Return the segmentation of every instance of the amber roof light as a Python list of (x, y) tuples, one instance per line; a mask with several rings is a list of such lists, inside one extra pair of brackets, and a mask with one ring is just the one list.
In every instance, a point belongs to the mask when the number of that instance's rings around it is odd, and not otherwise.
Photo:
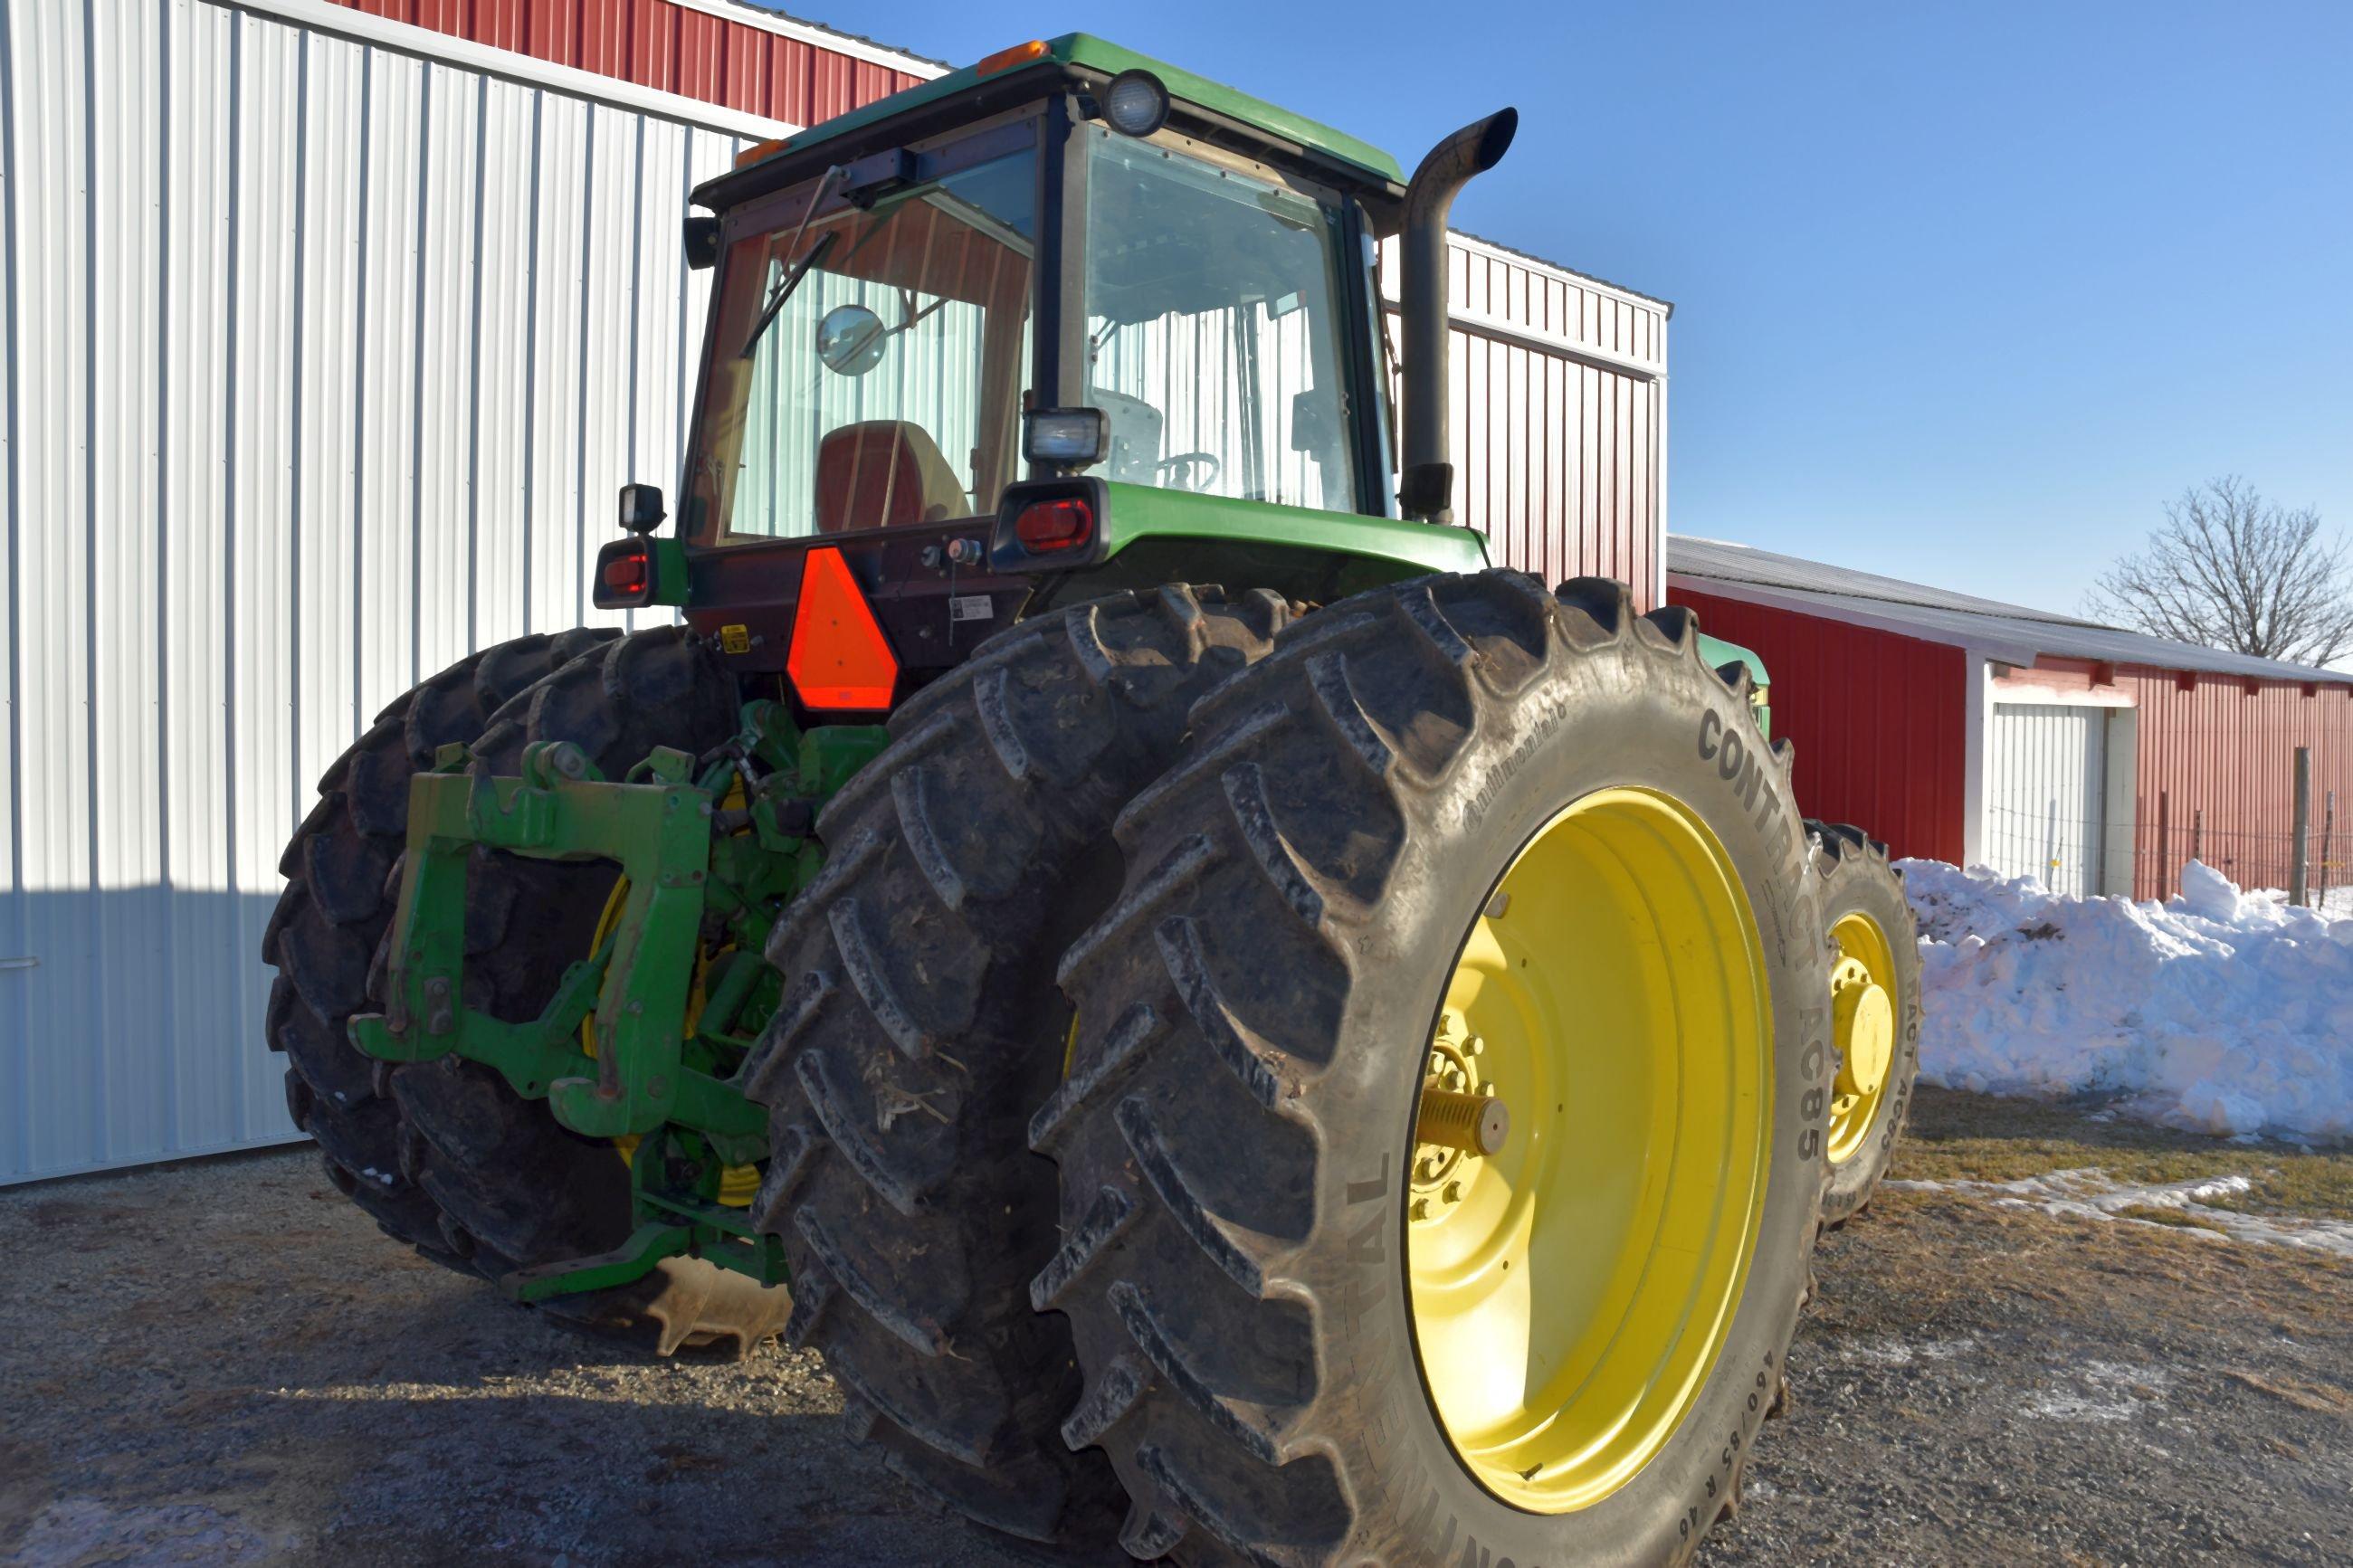
[(981, 59), (972, 68), (976, 76), (987, 76), (1043, 58), (1048, 52), (1048, 44), (1042, 39), (1033, 39), (994, 53)]

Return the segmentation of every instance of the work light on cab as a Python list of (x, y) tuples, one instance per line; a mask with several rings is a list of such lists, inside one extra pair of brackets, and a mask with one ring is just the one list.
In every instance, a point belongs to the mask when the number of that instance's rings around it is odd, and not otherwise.
[(1075, 472), (1100, 462), (1110, 447), (1108, 416), (1098, 407), (1029, 410), (1023, 415), (1023, 449), (1026, 459), (1035, 465)]
[(1103, 113), (1113, 129), (1130, 137), (1147, 137), (1161, 128), (1169, 115), (1170, 102), (1166, 89), (1155, 75), (1145, 69), (1129, 69), (1113, 78), (1103, 94)]

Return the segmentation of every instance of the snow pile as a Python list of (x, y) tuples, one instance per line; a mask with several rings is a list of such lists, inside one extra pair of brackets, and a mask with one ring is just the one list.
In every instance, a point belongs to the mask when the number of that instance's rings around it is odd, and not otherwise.
[(2004, 879), (1989, 869), (1910, 859), (1902, 863), (1921, 934), (1924, 1011), (1921, 1078), (1933, 1084), (1998, 1094), (2056, 1097), (2087, 1090), (2129, 1097), (2132, 1114), (2164, 1124), (2219, 1133), (2265, 1133), (2334, 1139), (2353, 1136), (2353, 920), (2288, 907), (2274, 895), (2243, 893), (2221, 874), (2193, 861), (2182, 870), (2182, 895), (2164, 904), (2117, 898), (2073, 899), (2052, 894), (2032, 879)]

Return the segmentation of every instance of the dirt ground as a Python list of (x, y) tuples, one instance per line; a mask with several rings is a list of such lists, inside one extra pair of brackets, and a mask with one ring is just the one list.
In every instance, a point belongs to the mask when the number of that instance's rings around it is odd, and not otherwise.
[[(642, 1359), (583, 1342), (396, 1248), (325, 1184), (305, 1150), (0, 1192), (0, 1246), (16, 1260), (0, 1314), (0, 1560), (30, 1564), (752, 1562), (971, 1568), (1014, 1563), (930, 1511), (839, 1432), (839, 1396), (813, 1357), (772, 1350), (746, 1364)], [(1794, 1409), (1761, 1443), (1743, 1513), (1704, 1559), (1714, 1564), (2353, 1563), (2353, 1262), (2318, 1252), (2232, 1240), (2204, 1226), (2056, 1217), (1980, 1189), (1897, 1190), (1821, 1248), (1817, 1295), (1792, 1355)], [(2004, 1179), (2094, 1163), (2244, 1173), (2273, 1212), (2332, 1211), (2353, 1188), (2353, 1158), (2218, 1143), (1962, 1097), (1928, 1095), (1898, 1174), (1914, 1180)]]

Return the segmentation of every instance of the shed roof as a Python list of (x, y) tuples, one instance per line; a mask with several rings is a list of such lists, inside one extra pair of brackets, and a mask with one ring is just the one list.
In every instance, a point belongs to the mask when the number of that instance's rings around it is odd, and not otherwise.
[(2169, 640), (2063, 615), (2024, 607), (1732, 543), (1675, 535), (1667, 540), (1667, 566), (1671, 585), (1680, 579), (1699, 592), (1729, 591), (1734, 595), (1869, 624), (1929, 641), (1962, 646), (2005, 663), (2029, 666), (2041, 657), (2221, 674), (2274, 681), (2320, 681), (2353, 687), (2353, 675)]

